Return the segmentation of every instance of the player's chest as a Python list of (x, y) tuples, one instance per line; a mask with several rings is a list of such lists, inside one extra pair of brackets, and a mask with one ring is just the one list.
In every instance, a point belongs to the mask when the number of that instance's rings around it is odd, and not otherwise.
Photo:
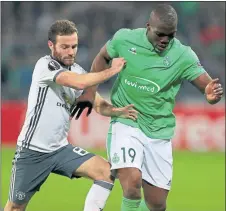
[(172, 66), (176, 67), (176, 63), (175, 62), (178, 58), (174, 55), (168, 53), (164, 55), (159, 55), (154, 51), (144, 47), (131, 44), (125, 44), (120, 46), (119, 52), (119, 56), (125, 58), (127, 62), (127, 68), (133, 70), (133, 69), (140, 70), (151, 70), (149, 71), (158, 70), (166, 70), (170, 71), (172, 67)]
[(128, 77), (128, 80), (132, 78), (136, 78), (142, 81), (151, 81), (155, 83), (159, 84), (159, 86), (164, 86), (171, 81), (178, 79), (180, 75), (181, 69), (180, 64), (177, 57), (167, 54), (164, 56), (160, 56), (154, 52), (149, 50), (145, 48), (134, 45), (124, 45), (119, 52), (119, 56), (125, 58), (127, 62), (126, 67), (119, 75), (124, 78)]
[(119, 79), (120, 83), (124, 88), (126, 90), (133, 93), (137, 93), (140, 95), (144, 94), (145, 95), (153, 94), (157, 93), (162, 90), (168, 89), (176, 83), (178, 83), (178, 79), (180, 78), (181, 72), (181, 68), (177, 58), (169, 55), (169, 54), (164, 56), (160, 56), (154, 52), (144, 48), (136, 47), (132, 47), (128, 45), (123, 47), (122, 48), (119, 56), (125, 58), (127, 62), (126, 67), (119, 75)]
[(55, 90), (55, 94), (56, 94), (58, 99), (60, 99), (62, 103), (66, 103), (68, 105), (72, 105), (78, 97), (82, 94), (83, 90), (77, 90), (67, 87), (61, 86), (57, 86)]

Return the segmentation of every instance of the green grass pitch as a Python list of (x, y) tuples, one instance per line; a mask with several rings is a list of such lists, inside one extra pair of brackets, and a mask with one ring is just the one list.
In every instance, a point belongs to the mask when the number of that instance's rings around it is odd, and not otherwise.
[[(168, 207), (167, 211), (225, 211), (225, 154), (221, 152), (195, 153), (195, 152), (182, 151), (184, 152), (174, 152), (174, 175), (172, 183), (172, 188), (168, 200)], [(52, 174), (51, 174), (40, 190), (32, 199), (27, 208), (28, 211), (82, 211), (84, 200), (92, 182), (86, 179), (71, 180), (67, 178)], [(14, 153), (14, 149), (3, 147), (1, 153), (1, 201), (2, 206), (5, 205), (8, 196), (8, 192), (11, 169), (11, 163)], [(120, 208), (122, 192), (118, 181), (117, 181), (104, 211), (120, 211)], [(105, 151), (96, 151), (90, 150), (104, 157), (107, 157)]]

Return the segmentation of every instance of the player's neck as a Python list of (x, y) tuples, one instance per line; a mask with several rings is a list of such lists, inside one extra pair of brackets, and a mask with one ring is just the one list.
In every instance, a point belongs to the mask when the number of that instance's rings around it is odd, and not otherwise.
[(153, 48), (154, 46), (152, 42), (148, 36), (147, 34), (147, 30), (146, 33), (146, 37), (150, 44), (152, 44)]

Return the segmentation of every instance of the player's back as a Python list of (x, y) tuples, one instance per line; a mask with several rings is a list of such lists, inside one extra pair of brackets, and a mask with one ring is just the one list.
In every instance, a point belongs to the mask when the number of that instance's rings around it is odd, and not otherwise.
[[(69, 110), (75, 99), (81, 95), (82, 90), (77, 90), (59, 85), (55, 83), (55, 78), (61, 71), (65, 71), (67, 67), (61, 65), (49, 56), (41, 57), (36, 64), (32, 77), (32, 82), (30, 88), (28, 99), (28, 105), (24, 124), (21, 132), (18, 138), (18, 145), (37, 151), (44, 152), (49, 152), (54, 151), (68, 144), (67, 136), (70, 125), (70, 117)], [(79, 65), (75, 64), (70, 67), (71, 71), (81, 74), (86, 73)]]

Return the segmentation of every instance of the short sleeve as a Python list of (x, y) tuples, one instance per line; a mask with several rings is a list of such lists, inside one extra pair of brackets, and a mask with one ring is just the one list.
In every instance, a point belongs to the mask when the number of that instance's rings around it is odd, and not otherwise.
[(117, 58), (119, 56), (118, 47), (120, 44), (122, 40), (123, 42), (126, 33), (125, 32), (129, 30), (127, 29), (122, 29), (118, 30), (114, 35), (113, 38), (108, 41), (106, 45), (106, 48), (108, 53), (111, 58)]
[(57, 61), (52, 59), (50, 60), (44, 59), (46, 58), (42, 58), (36, 63), (34, 71), (35, 75), (34, 76), (37, 81), (38, 79), (39, 84), (43, 86), (48, 85), (53, 82), (55, 82), (55, 80), (58, 74), (61, 72), (65, 71), (66, 69), (63, 68)]
[(185, 59), (185, 65), (186, 69), (184, 70), (182, 75), (182, 79), (190, 81), (192, 81), (194, 80), (201, 75), (206, 72), (202, 65), (201, 64), (198, 57), (194, 51), (190, 48), (189, 49), (184, 59)]

